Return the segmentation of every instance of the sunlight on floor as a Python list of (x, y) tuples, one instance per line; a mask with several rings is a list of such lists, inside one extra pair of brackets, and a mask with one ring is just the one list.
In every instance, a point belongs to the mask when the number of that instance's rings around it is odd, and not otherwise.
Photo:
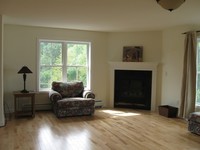
[(117, 116), (133, 116), (142, 115), (138, 113), (126, 112), (122, 111), (110, 110), (102, 110), (102, 112), (106, 113)]
[(37, 145), (39, 150), (40, 149), (43, 147), (44, 147), (49, 150), (56, 149), (60, 150), (64, 148), (64, 149), (68, 149), (79, 150), (77, 149), (85, 150), (89, 150), (91, 149), (90, 144), (91, 146), (90, 139), (90, 132), (87, 131), (89, 130), (78, 128), (72, 128), (64, 134), (60, 131), (56, 131), (58, 130), (54, 128), (50, 128), (49, 126), (43, 126), (40, 130), (38, 136), (38, 142), (37, 140), (38, 145)]
[(73, 149), (77, 150), (81, 149), (79, 150), (89, 150), (91, 149), (90, 146), (91, 145), (90, 140), (90, 136), (91, 138), (90, 132), (87, 131), (89, 130), (84, 129), (82, 130), (78, 130), (74, 132), (75, 131), (71, 132), (74, 134), (69, 134), (66, 138), (66, 140), (65, 140), (67, 144), (66, 147), (67, 145), (67, 149), (71, 149), (73, 146)]
[(38, 139), (38, 143), (37, 141), (38, 145), (38, 149), (40, 149), (40, 147), (45, 147), (50, 149), (52, 145), (50, 143), (54, 142), (52, 141), (56, 142), (54, 140), (55, 136), (53, 136), (53, 134), (49, 126), (44, 126), (39, 130)]

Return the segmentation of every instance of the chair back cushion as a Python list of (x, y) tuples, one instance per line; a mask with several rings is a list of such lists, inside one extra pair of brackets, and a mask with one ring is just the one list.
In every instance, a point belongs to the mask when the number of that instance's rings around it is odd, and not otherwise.
[(52, 81), (52, 88), (53, 90), (58, 92), (59, 93), (60, 93), (63, 98), (70, 97), (82, 97), (82, 94), (84, 89), (83, 82), (78, 82), (80, 81), (74, 82), (58, 82), (54, 81), (53, 83)]

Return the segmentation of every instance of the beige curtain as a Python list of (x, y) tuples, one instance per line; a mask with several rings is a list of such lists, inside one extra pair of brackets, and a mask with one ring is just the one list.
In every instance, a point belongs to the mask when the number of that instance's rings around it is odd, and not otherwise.
[(186, 33), (185, 42), (185, 49), (184, 58), (183, 75), (182, 84), (181, 97), (180, 116), (180, 117), (187, 118), (189, 118), (188, 117), (190, 113), (195, 111), (195, 105), (196, 87), (196, 55), (197, 41), (196, 32), (188, 32)]

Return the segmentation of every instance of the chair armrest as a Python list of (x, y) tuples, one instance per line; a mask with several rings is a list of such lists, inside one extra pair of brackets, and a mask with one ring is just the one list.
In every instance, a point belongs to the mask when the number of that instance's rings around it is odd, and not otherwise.
[(62, 98), (61, 94), (56, 91), (52, 90), (49, 92), (49, 97), (52, 102), (55, 103), (59, 100), (63, 99)]
[(95, 95), (92, 91), (88, 90), (85, 90), (83, 93), (83, 98), (90, 98), (95, 99)]

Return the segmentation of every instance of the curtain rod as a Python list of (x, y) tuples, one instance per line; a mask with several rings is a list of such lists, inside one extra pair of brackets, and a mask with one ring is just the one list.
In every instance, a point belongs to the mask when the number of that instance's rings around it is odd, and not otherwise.
[[(188, 32), (185, 32), (181, 34), (186, 34)], [(195, 32), (198, 32), (196, 33), (200, 32), (200, 30), (199, 30)]]

